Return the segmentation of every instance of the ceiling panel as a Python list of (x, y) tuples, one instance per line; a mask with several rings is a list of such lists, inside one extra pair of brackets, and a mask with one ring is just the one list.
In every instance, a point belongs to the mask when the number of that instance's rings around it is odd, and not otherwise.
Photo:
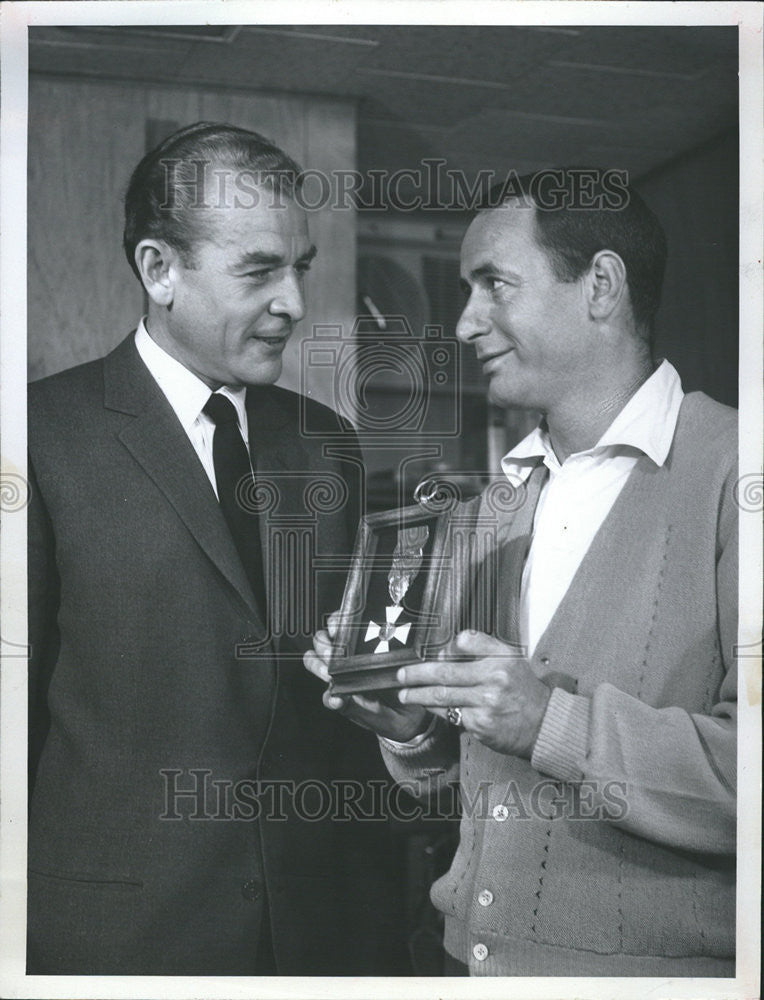
[(446, 157), (448, 166), (474, 176), (482, 168), (527, 170), (560, 162), (626, 166), (636, 177), (737, 125), (737, 37), (735, 28), (705, 28), (554, 26), (307, 25), (163, 26), (96, 28), (51, 27), (30, 29), (30, 66), (33, 71), (163, 83), (329, 95), (357, 101), (359, 122), (358, 149), (360, 170), (416, 168), (423, 157)]

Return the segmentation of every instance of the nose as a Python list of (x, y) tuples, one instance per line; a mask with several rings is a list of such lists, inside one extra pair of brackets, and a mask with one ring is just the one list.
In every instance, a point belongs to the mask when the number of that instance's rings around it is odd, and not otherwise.
[(286, 267), (276, 289), (269, 310), (273, 315), (282, 315), (288, 317), (292, 323), (296, 323), (304, 317), (306, 309), (301, 279), (297, 272), (292, 267)]
[(456, 325), (456, 336), (462, 344), (471, 344), (479, 337), (489, 332), (490, 324), (485, 307), (481, 304), (478, 294), (473, 290), (467, 301)]

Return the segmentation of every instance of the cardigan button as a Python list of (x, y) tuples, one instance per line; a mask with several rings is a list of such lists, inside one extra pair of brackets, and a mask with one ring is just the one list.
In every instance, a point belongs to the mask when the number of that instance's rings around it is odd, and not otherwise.
[(479, 893), (478, 897), (478, 901), (481, 906), (485, 907), (489, 906), (493, 903), (494, 899), (494, 895), (490, 890), (484, 889)]
[(509, 812), (507, 807), (504, 804), (500, 804), (495, 806), (492, 812), (493, 818), (498, 822), (503, 822), (508, 818)]
[(545, 666), (549, 664), (550, 662), (550, 658), (549, 656), (545, 654), (540, 657), (540, 662)]
[(478, 962), (482, 962), (486, 960), (489, 954), (488, 947), (482, 943), (478, 943), (473, 947), (472, 952), (474, 957)]

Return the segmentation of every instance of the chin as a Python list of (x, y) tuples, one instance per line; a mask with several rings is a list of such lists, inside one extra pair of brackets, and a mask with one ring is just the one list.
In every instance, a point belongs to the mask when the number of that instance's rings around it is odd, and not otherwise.
[(518, 387), (496, 386), (490, 385), (488, 393), (488, 401), (495, 406), (500, 408), (539, 409), (539, 403), (533, 398), (531, 393), (521, 391)]
[(511, 387), (493, 380), (489, 383), (488, 394), (488, 401), (493, 405), (500, 407), (507, 407), (520, 405), (516, 400), (516, 394), (512, 392)]
[(258, 364), (240, 373), (240, 380), (242, 385), (263, 385), (275, 383), (281, 375), (282, 371), (282, 365), (280, 357), (277, 361), (271, 361)]

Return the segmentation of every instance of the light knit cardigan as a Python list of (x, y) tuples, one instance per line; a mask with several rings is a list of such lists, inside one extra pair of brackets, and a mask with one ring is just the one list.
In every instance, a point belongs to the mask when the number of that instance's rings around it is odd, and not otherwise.
[[(459, 777), (463, 811), (459, 846), (449, 872), (432, 887), (433, 902), (445, 915), (445, 946), (476, 975), (690, 975), (733, 976), (735, 943), (736, 743), (737, 510), (733, 497), (737, 453), (736, 412), (694, 392), (683, 399), (671, 451), (660, 469), (643, 454), (602, 526), (531, 659), (532, 670), (554, 688), (530, 761), (492, 751), (474, 738), (439, 721), (431, 735), (416, 748), (381, 746), (392, 777), (430, 787)], [(503, 542), (528, 542), (536, 496), (506, 519)]]

